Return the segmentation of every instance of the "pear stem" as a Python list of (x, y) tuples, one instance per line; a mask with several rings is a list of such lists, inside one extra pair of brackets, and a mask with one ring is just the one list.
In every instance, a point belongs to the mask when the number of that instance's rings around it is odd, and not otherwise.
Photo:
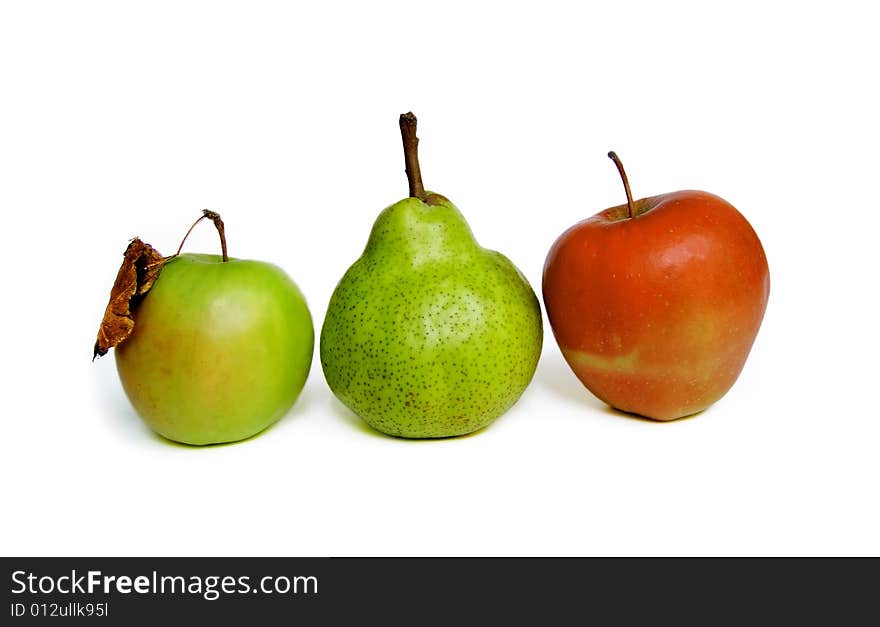
[(425, 201), (426, 195), (421, 176), (418, 155), (418, 138), (416, 134), (417, 126), (417, 118), (411, 111), (400, 115), (399, 122), (403, 143), (405, 159), (405, 164), (409, 187), (409, 196)]
[(608, 156), (615, 164), (618, 170), (624, 186), (627, 199), (628, 211), (628, 217), (631, 219), (635, 217), (635, 213), (634, 204), (628, 179), (621, 161), (617, 154), (613, 151), (609, 151)]
[(191, 226), (183, 238), (176, 253), (166, 259), (170, 259), (180, 255), (182, 249), (187, 239), (197, 224), (206, 218), (210, 219), (213, 223), (219, 235), (221, 245), (222, 257), (222, 262), (228, 262), (227, 245), (225, 235), (225, 226), (219, 214), (213, 211), (207, 209), (203, 209), (203, 214)]

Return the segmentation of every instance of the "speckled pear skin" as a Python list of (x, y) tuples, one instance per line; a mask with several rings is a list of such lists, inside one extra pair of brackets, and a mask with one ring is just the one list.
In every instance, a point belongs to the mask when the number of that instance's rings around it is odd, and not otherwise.
[(526, 279), (504, 255), (479, 247), (460, 211), (444, 197), (428, 193), (426, 201), (409, 197), (385, 209), (377, 218), (363, 254), (347, 271), (331, 296), (320, 339), (321, 364), (330, 389), (347, 406), (377, 431), (405, 438), (438, 438), (467, 434), (488, 425), (516, 402), (532, 379), (540, 355), (543, 335), (539, 301)]

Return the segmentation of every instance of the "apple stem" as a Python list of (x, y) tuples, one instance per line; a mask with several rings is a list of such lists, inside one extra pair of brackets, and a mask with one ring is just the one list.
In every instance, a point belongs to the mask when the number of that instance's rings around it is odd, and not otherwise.
[(417, 126), (417, 118), (411, 111), (400, 115), (399, 122), (403, 143), (405, 159), (406, 174), (408, 179), (410, 197), (418, 198), (424, 201), (426, 196), (421, 176), (418, 155), (418, 138), (416, 134)]
[(609, 151), (608, 156), (615, 164), (618, 170), (624, 186), (627, 199), (628, 211), (628, 217), (631, 219), (635, 217), (635, 211), (629, 182), (622, 163), (619, 157), (614, 151)]
[(191, 226), (183, 238), (176, 253), (165, 259), (171, 259), (179, 255), (187, 239), (197, 224), (206, 218), (210, 219), (213, 223), (219, 235), (221, 245), (222, 257), (222, 262), (228, 262), (227, 246), (225, 234), (225, 226), (219, 214), (213, 211), (207, 209), (203, 209), (202, 216), (197, 219)]

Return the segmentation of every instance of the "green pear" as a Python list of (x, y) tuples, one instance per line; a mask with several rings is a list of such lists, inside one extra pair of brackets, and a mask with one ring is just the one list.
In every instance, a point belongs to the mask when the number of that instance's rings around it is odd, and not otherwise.
[(376, 430), (404, 438), (434, 438), (464, 435), (486, 426), (512, 406), (527, 387), (535, 371), (542, 346), (542, 322), (538, 298), (521, 272), (503, 254), (480, 247), (460, 211), (446, 197), (423, 190), (417, 155), (416, 118), (410, 113), (400, 116), (411, 196), (384, 209), (376, 220), (362, 256), (347, 270), (331, 297), (320, 337), (321, 364), (329, 387), (341, 401)]

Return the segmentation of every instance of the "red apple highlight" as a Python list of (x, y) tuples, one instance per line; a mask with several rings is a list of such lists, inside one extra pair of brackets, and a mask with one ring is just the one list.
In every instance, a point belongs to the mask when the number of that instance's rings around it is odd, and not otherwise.
[(671, 420), (697, 413), (721, 398), (738, 378), (760, 327), (769, 296), (769, 271), (763, 247), (751, 225), (729, 202), (703, 191), (678, 191), (633, 201), (626, 176), (615, 153), (608, 155), (617, 163), (627, 195), (627, 203), (600, 212), (565, 231), (551, 247), (543, 271), (543, 298), (552, 330), (565, 358), (576, 375), (594, 395), (615, 408), (659, 420)]

